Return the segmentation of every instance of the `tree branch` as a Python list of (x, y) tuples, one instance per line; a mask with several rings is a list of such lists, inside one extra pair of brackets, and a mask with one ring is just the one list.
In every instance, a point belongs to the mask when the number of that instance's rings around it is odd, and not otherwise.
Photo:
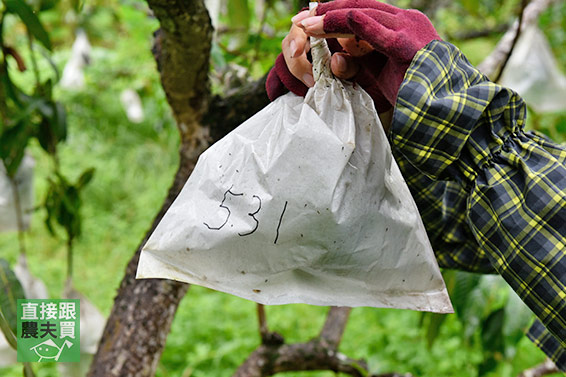
[(513, 52), (517, 42), (519, 39), (521, 34), (525, 9), (529, 1), (530, 0), (521, 0), (521, 6), (519, 14), (519, 17), (515, 34), (512, 43), (499, 68), (498, 72), (493, 81), (498, 83), (506, 66)]
[[(324, 325), (318, 337), (306, 343), (284, 344), (283, 339), (278, 343), (264, 341), (240, 366), (232, 377), (265, 377), (285, 372), (300, 371), (328, 370), (348, 374), (355, 377), (413, 377), (409, 374), (403, 375), (394, 373), (375, 375), (370, 375), (365, 361), (352, 359), (336, 351), (337, 350), (347, 323), (351, 308), (345, 307), (331, 307)], [(273, 339), (271, 336), (264, 339)]]
[(289, 345), (284, 344), (279, 346), (267, 345), (262, 345), (255, 350), (236, 372), (232, 377), (264, 377), (286, 372), (301, 371), (329, 370), (338, 373), (343, 373), (355, 377), (414, 377), (410, 374), (387, 373), (385, 374), (369, 374), (367, 364), (362, 360), (355, 360), (325, 347), (317, 338), (307, 343), (301, 343)]
[(509, 29), (510, 25), (507, 23), (503, 23), (497, 25), (479, 30), (468, 30), (460, 31), (448, 36), (447, 40), (455, 40), (462, 41), (485, 37), (495, 34), (505, 32)]
[[(482, 63), (478, 65), (478, 69), (488, 77), (493, 78), (511, 50), (519, 25), (517, 20), (513, 25), (504, 35), (499, 42), (496, 47), (491, 53)], [(549, 7), (555, 0), (534, 0), (525, 8), (521, 28), (524, 30), (537, 21), (541, 13)]]
[(161, 82), (179, 128), (181, 139), (181, 152), (189, 160), (197, 157), (207, 147), (209, 142), (207, 132), (200, 124), (200, 120), (207, 110), (210, 93), (208, 77), (211, 42), (213, 30), (208, 12), (202, 0), (147, 0), (148, 5), (159, 20), (161, 28), (155, 33), (155, 43), (153, 51), (161, 77)]
[(367, 376), (367, 366), (364, 362), (351, 359), (327, 348), (317, 338), (307, 343), (301, 343), (289, 345), (285, 344), (279, 345), (262, 345), (258, 347), (238, 369), (232, 377), (260, 377), (271, 376), (277, 373), (296, 371), (330, 370), (345, 373), (355, 377), (360, 377)]
[(268, 328), (266, 319), (265, 308), (263, 304), (257, 304), (256, 307), (257, 307), (258, 321), (260, 336), (262, 340), (262, 342), (265, 342), (265, 340), (269, 331)]
[(262, 335), (263, 344), (251, 354), (235, 373), (234, 377), (270, 376), (274, 374), (282, 372), (308, 370), (329, 370), (338, 371), (356, 376), (363, 376), (357, 369), (368, 370), (364, 362), (350, 359), (336, 352), (346, 325), (351, 308), (344, 308), (332, 307), (329, 311), (327, 318), (319, 337), (307, 343), (294, 344), (290, 345), (284, 344), (282, 337), (280, 343), (269, 343), (265, 341), (272, 337)]
[(321, 331), (320, 336), (321, 341), (331, 350), (337, 350), (342, 338), (351, 310), (349, 307), (331, 307), (324, 325)]
[(219, 96), (215, 96), (211, 99), (209, 110), (202, 120), (202, 124), (209, 128), (210, 136), (212, 140), (218, 140), (224, 136), (249, 118), (258, 111), (269, 104), (265, 87), (266, 75), (260, 79), (244, 86), (230, 96), (225, 98)]

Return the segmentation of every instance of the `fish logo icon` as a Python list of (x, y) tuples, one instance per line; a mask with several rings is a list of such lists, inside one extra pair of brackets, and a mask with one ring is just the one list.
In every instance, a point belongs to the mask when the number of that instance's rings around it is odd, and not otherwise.
[(34, 351), (39, 357), (38, 363), (45, 359), (50, 359), (55, 361), (59, 361), (58, 360), (62, 352), (65, 347), (69, 348), (74, 344), (67, 339), (60, 347), (51, 339), (49, 339), (32, 347), (29, 349)]

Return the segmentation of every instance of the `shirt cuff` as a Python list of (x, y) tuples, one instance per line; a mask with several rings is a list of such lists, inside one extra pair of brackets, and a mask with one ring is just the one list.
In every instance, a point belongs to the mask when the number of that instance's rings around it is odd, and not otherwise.
[(493, 155), (498, 153), (507, 140), (522, 131), (525, 114), (525, 106), (523, 100), (514, 92), (492, 82), (471, 65), (464, 55), (452, 44), (442, 41), (433, 41), (417, 53), (406, 73), (397, 98), (389, 137), (393, 147), (423, 173), (435, 180), (453, 180), (462, 181), (465, 186), (478, 175), (478, 169), (489, 165)]

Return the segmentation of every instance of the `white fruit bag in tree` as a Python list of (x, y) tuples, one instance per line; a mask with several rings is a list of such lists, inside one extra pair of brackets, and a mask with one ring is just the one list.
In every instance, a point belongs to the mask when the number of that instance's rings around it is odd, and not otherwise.
[[(22, 230), (27, 230), (30, 225), (33, 208), (33, 170), (35, 162), (31, 156), (26, 154), (23, 159), (13, 179), (8, 176), (5, 169), (4, 164), (0, 160), (0, 232), (17, 231), (21, 225)], [(17, 191), (17, 196), (19, 203), (16, 200), (16, 196), (14, 192), (15, 187)], [(17, 225), (20, 218), (21, 224)]]
[(329, 66), (330, 54), (323, 39), (311, 42), (316, 85), (303, 98), (290, 93), (280, 97), (203, 153), (188, 181), (143, 248), (137, 271), (137, 278), (166, 278), (196, 284), (265, 304), (304, 303), (318, 305), (402, 308), (446, 313), (453, 311), (445, 286), (415, 203), (392, 156), (388, 142), (370, 96), (359, 87), (333, 78)]
[(566, 76), (561, 72), (547, 40), (544, 34), (535, 24), (522, 31), (501, 78), (501, 84), (517, 91), (536, 112), (551, 112), (566, 111)]

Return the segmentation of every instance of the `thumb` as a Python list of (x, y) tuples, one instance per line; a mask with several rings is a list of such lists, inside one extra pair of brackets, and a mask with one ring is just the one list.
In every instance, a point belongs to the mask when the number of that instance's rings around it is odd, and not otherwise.
[(359, 72), (360, 67), (355, 58), (348, 54), (339, 52), (332, 55), (331, 62), (331, 69), (333, 74), (337, 77), (344, 80), (348, 80), (354, 77)]

